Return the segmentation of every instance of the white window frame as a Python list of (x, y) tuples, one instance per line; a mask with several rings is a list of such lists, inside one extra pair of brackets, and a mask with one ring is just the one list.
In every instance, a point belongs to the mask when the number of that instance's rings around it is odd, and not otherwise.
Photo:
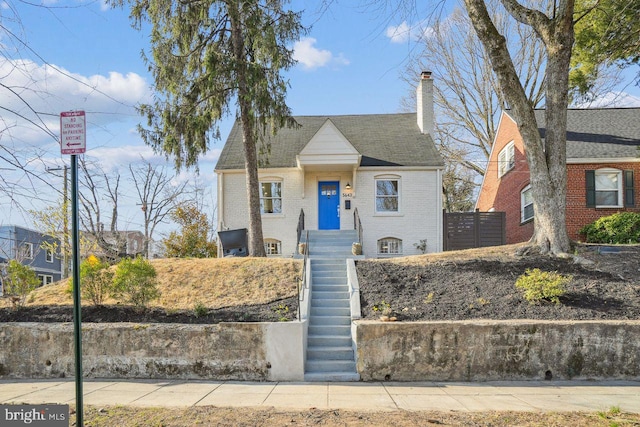
[(53, 263), (54, 261), (54, 254), (52, 250), (48, 249), (46, 249), (45, 252), (45, 259), (47, 263)]
[(394, 256), (403, 255), (403, 250), (402, 239), (397, 238), (393, 237), (386, 237), (377, 240), (377, 254), (382, 257), (389, 256)]
[(33, 259), (34, 257), (33, 243), (29, 242), (24, 242), (20, 244), (20, 251), (19, 253), (20, 257), (24, 257), (24, 259)]
[[(623, 173), (621, 170), (613, 168), (604, 168), (595, 170), (595, 192), (596, 208), (619, 208), (623, 207)], [(598, 203), (598, 193), (606, 191), (609, 192), (617, 191), (617, 204), (613, 205), (604, 205)], [(598, 176), (611, 175), (615, 173), (617, 181), (617, 188), (607, 188), (603, 189), (598, 187)]]
[(38, 279), (40, 280), (41, 284), (41, 286), (45, 286), (50, 284), (53, 283), (53, 276), (51, 275), (42, 274), (38, 274)]
[[(259, 190), (260, 204), (260, 210), (262, 215), (271, 216), (279, 216), (283, 215), (283, 183), (282, 179), (269, 178), (265, 178), (260, 180)], [(269, 185), (277, 184), (280, 189), (280, 197), (265, 197), (263, 194), (263, 184), (271, 184)], [(266, 199), (270, 199), (272, 202), (272, 208), (274, 205), (274, 201), (278, 200), (280, 201), (279, 208), (279, 212), (264, 212), (264, 205), (263, 201)]]
[[(533, 219), (535, 214), (533, 210), (533, 197), (531, 193), (531, 199), (529, 203), (526, 203), (525, 197), (525, 193), (531, 192), (531, 185), (527, 185), (521, 192), (521, 223), (527, 222)], [(530, 204), (532, 213), (530, 217), (525, 216), (526, 209)]]
[(282, 256), (281, 242), (280, 240), (274, 239), (264, 239), (264, 243), (265, 251), (267, 256)]
[[(400, 213), (401, 199), (401, 181), (400, 177), (396, 176), (382, 176), (380, 177), (376, 177), (374, 181), (374, 210), (377, 215), (396, 215)], [(395, 181), (397, 189), (397, 195), (378, 195), (378, 181)], [(396, 210), (380, 210), (378, 207), (378, 198), (396, 198)]]
[(511, 141), (501, 150), (498, 156), (498, 179), (504, 175), (509, 171), (515, 167), (515, 146), (514, 141)]

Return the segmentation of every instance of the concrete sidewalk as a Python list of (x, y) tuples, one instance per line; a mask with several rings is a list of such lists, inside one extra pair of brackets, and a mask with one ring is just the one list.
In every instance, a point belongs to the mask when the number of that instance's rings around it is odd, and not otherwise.
[[(84, 404), (97, 406), (116, 405), (173, 407), (203, 406), (208, 405), (221, 407), (264, 406), (288, 409), (347, 409), (380, 411), (384, 410), (493, 411), (579, 411), (584, 412), (605, 411), (617, 406), (623, 412), (640, 413), (640, 381), (524, 381), (465, 383), (429, 382), (413, 383), (378, 382), (364, 383), (288, 383), (212, 381), (114, 380), (91, 380), (83, 381)], [(75, 403), (75, 382), (71, 380), (0, 380), (0, 403), (8, 404)]]

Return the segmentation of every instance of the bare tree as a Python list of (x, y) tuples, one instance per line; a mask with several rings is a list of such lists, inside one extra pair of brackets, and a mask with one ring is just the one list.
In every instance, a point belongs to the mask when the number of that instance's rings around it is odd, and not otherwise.
[(154, 231), (159, 224), (165, 221), (166, 217), (170, 214), (177, 204), (179, 199), (185, 192), (187, 181), (174, 185), (174, 180), (175, 176), (168, 173), (165, 166), (153, 165), (149, 161), (145, 161), (141, 164), (136, 166), (129, 164), (130, 177), (138, 194), (138, 198), (144, 217), (144, 233), (145, 239), (143, 252), (145, 257), (149, 258), (149, 245), (152, 240)]
[(567, 233), (565, 216), (567, 176), (566, 167), (566, 139), (568, 96), (568, 80), (572, 46), (574, 39), (574, 0), (559, 0), (548, 5), (548, 9), (540, 10), (527, 7), (514, 0), (500, 0), (506, 11), (513, 19), (533, 29), (537, 37), (544, 43), (546, 68), (545, 85), (545, 110), (546, 132), (544, 142), (538, 130), (538, 125), (525, 86), (521, 82), (514, 60), (508, 49), (507, 40), (490, 15), (485, 0), (463, 0), (474, 28), (486, 51), (498, 80), (501, 95), (511, 108), (511, 114), (517, 123), (525, 145), (526, 155), (530, 170), (535, 214), (534, 220), (535, 230), (531, 242), (545, 253), (563, 254), (570, 250), (570, 241)]
[[(456, 153), (465, 152), (466, 156), (448, 159), (445, 150), (444, 156), (449, 162), (454, 161), (482, 176), (491, 151), (499, 115), (507, 106), (499, 90), (497, 78), (493, 72), (489, 58), (474, 31), (471, 21), (463, 9), (456, 8), (445, 18), (435, 16), (428, 27), (420, 29), (419, 53), (410, 60), (403, 76), (414, 76), (425, 70), (432, 71), (437, 82), (434, 88), (434, 101), (437, 111), (438, 131), (448, 147)], [(532, 106), (539, 106), (543, 100), (542, 82), (544, 78), (544, 50), (541, 41), (532, 35), (532, 30), (504, 17), (495, 1), (489, 1), (487, 7), (498, 28), (505, 35), (508, 48), (513, 53), (514, 63)], [(404, 101), (406, 105), (415, 105), (413, 99), (415, 90), (411, 90), (410, 101)], [(415, 79), (404, 77), (409, 86), (414, 87)]]
[[(87, 162), (86, 158), (79, 157), (79, 216), (81, 227), (91, 238), (109, 260), (115, 261), (126, 255), (126, 236), (118, 231), (118, 204), (120, 193), (120, 174), (115, 172), (110, 175), (105, 172), (98, 166)], [(103, 212), (103, 195), (106, 199), (106, 203), (110, 206), (111, 214), (106, 216)], [(105, 231), (104, 222), (109, 220), (109, 228)]]

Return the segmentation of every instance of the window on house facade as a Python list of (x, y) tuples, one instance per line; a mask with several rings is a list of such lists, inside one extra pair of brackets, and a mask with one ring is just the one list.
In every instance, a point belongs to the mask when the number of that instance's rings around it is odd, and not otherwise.
[[(603, 168), (605, 169), (591, 170), (586, 171), (587, 206), (592, 207), (622, 207), (623, 205), (623, 171), (610, 168)], [(633, 189), (633, 171), (624, 171), (629, 172), (631, 176), (629, 180)], [(633, 190), (631, 192), (631, 201), (627, 200), (627, 205), (633, 204)]]
[(282, 214), (282, 181), (264, 181), (260, 183), (260, 208), (262, 214)]
[(531, 187), (530, 185), (526, 187), (521, 191), (521, 222), (523, 223), (530, 220), (534, 217), (534, 213), (533, 200)]
[(400, 182), (399, 179), (375, 179), (376, 189), (375, 209), (377, 213), (399, 212), (399, 186)]
[(377, 244), (378, 250), (378, 255), (395, 255), (402, 254), (402, 240), (395, 238), (384, 238), (378, 240)]
[(280, 255), (282, 254), (281, 249), (281, 241), (274, 239), (265, 239), (264, 244), (265, 249), (267, 256), (273, 256)]
[(515, 164), (515, 155), (514, 142), (512, 141), (504, 147), (500, 152), (498, 156), (498, 177), (500, 177), (507, 173), (510, 170), (514, 168)]
[(41, 283), (41, 286), (45, 286), (51, 284), (53, 281), (53, 277), (54, 276), (50, 275), (39, 274), (38, 277)]
[(20, 249), (19, 254), (20, 254), (20, 258), (25, 259), (33, 259), (34, 254), (33, 249), (33, 244), (29, 242), (25, 242), (20, 245)]
[(45, 254), (46, 262), (51, 263), (55, 262), (54, 261), (54, 252), (49, 249), (47, 249)]

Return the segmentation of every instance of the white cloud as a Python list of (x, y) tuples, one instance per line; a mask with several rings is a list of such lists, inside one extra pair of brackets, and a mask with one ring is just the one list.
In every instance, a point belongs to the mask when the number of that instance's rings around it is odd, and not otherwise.
[(58, 118), (60, 112), (72, 110), (84, 110), (91, 115), (91, 125), (103, 126), (132, 119), (139, 120), (134, 105), (150, 101), (150, 89), (144, 78), (134, 73), (123, 74), (111, 71), (107, 76), (100, 75), (84, 76), (53, 65), (43, 65), (24, 59), (12, 60), (2, 59), (0, 63), (0, 77), (4, 85), (0, 89), (3, 111), (2, 119), (5, 125), (21, 130), (20, 139), (35, 143), (39, 141), (43, 143), (51, 142), (51, 138), (42, 128), (45, 124), (51, 133), (57, 135), (59, 123)]
[(411, 26), (404, 20), (399, 26), (389, 26), (386, 30), (386, 35), (390, 40), (390, 42), (396, 44), (405, 43), (409, 41), (415, 41), (430, 37), (434, 34), (433, 28), (428, 26), (425, 22), (420, 22)]
[(408, 41), (411, 35), (412, 30), (410, 26), (409, 26), (405, 20), (398, 26), (389, 26), (386, 31), (386, 35), (392, 43), (404, 43)]
[(309, 37), (302, 39), (294, 44), (294, 51), (293, 58), (302, 64), (305, 69), (311, 70), (322, 67), (329, 66), (334, 66), (349, 65), (349, 60), (344, 57), (342, 53), (336, 56), (329, 50), (319, 49), (314, 46), (317, 41), (315, 38)]
[(635, 96), (625, 92), (617, 91), (613, 91), (607, 93), (588, 103), (578, 104), (576, 108), (619, 108), (640, 107), (640, 97)]
[(88, 158), (98, 161), (102, 169), (106, 171), (119, 170), (128, 168), (129, 164), (142, 162), (142, 159), (153, 164), (164, 164), (166, 161), (163, 155), (155, 154), (150, 146), (144, 145), (126, 145), (115, 147), (108, 147), (88, 148), (86, 154)]

